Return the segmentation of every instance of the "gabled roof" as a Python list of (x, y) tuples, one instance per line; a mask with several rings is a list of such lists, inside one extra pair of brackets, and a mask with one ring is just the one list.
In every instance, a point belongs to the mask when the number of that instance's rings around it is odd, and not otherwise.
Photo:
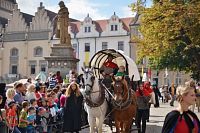
[(121, 20), (123, 24), (123, 28), (127, 31), (131, 30), (130, 29), (129, 26), (133, 19), (133, 17), (130, 17), (126, 18), (119, 19)]
[(71, 28), (71, 32), (76, 34), (77, 33), (80, 31), (81, 22), (79, 21), (80, 22), (76, 21), (78, 22), (71, 22), (70, 24)]
[[(100, 33), (106, 30), (106, 26), (108, 25), (109, 19), (104, 19), (106, 20), (97, 20), (93, 21), (93, 25), (94, 23), (96, 27), (96, 30)], [(121, 21), (123, 25), (123, 29), (127, 31), (130, 31), (129, 25), (133, 19), (132, 17), (127, 17), (129, 18), (120, 18), (120, 23)], [(80, 30), (81, 23), (84, 23), (82, 22), (74, 22), (70, 23), (70, 24), (72, 32), (73, 33), (78, 33)]]
[(108, 20), (99, 20), (95, 21), (96, 26), (96, 30), (101, 33), (102, 32), (106, 30), (106, 25), (108, 24)]
[(35, 16), (25, 13), (21, 12), (23, 17), (24, 18), (26, 23), (27, 23), (27, 26), (30, 26), (30, 22), (32, 22), (32, 18)]
[[(54, 21), (53, 20), (57, 14), (58, 13), (53, 12), (49, 10), (45, 9), (45, 10), (47, 13), (47, 15), (50, 19), (50, 21)], [(68, 21), (73, 22), (79, 21), (78, 20), (70, 18), (69, 17), (70, 20)]]
[(9, 23), (8, 22), (8, 19), (0, 17), (0, 25), (4, 26), (2, 27), (5, 28), (5, 24)]

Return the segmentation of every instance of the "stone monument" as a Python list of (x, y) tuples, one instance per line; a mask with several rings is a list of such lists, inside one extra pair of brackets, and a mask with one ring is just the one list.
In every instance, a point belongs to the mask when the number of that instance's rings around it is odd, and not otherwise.
[(49, 57), (44, 57), (45, 59), (48, 63), (48, 72), (54, 72), (60, 71), (62, 77), (64, 77), (71, 69), (76, 70), (77, 68), (77, 63), (79, 60), (74, 57), (74, 50), (72, 47), (71, 42), (71, 38), (69, 33), (68, 32), (69, 18), (69, 14), (68, 9), (65, 5), (63, 1), (60, 1), (59, 3), (60, 9), (58, 12), (57, 16), (54, 18), (53, 35), (55, 35), (55, 37), (60, 39), (60, 40), (59, 44), (53, 44), (51, 48), (52, 50), (52, 51)]

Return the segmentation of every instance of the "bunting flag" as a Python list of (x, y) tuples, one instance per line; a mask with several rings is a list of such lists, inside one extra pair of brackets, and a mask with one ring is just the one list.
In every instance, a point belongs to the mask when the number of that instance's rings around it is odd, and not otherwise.
[(143, 73), (142, 82), (148, 81), (147, 76), (147, 74), (145, 73)]
[(144, 71), (144, 66), (142, 64), (141, 76), (142, 77), (143, 77)]
[(84, 62), (85, 66), (89, 66), (89, 56), (90, 58), (89, 52), (85, 52), (85, 61)]
[(148, 79), (151, 80), (151, 68), (148, 68)]
[(169, 76), (168, 75), (168, 70), (169, 69), (165, 68), (165, 77)]

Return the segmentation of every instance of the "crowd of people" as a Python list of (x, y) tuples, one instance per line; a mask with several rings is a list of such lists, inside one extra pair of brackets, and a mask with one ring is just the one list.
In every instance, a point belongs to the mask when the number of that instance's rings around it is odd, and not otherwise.
[[(77, 133), (81, 130), (83, 114), (83, 97), (79, 88), (84, 86), (83, 74), (78, 75), (75, 70), (71, 70), (67, 80), (63, 80), (59, 71), (55, 73), (50, 73), (45, 83), (42, 83), (38, 77), (34, 83), (30, 77), (25, 84), (19, 82), (15, 82), (14, 87), (6, 90), (6, 99), (5, 106), (0, 111), (0, 125), (2, 133), (7, 133), (8, 129), (14, 133), (52, 133), (53, 125), (58, 129), (62, 129), (62, 132), (75, 132)], [(170, 106), (174, 106), (174, 102), (177, 98), (179, 105), (177, 109), (167, 114), (162, 131), (163, 133), (167, 133), (172, 131), (177, 133), (185, 131), (198, 133), (200, 129), (200, 123), (198, 117), (193, 112), (189, 110), (190, 106), (194, 105), (197, 94), (195, 94), (195, 87), (193, 81), (186, 82), (185, 86), (176, 87), (173, 83), (168, 89), (168, 86), (163, 86), (159, 89), (156, 84), (151, 84), (149, 81), (140, 82), (135, 90), (137, 98), (137, 114), (135, 120), (140, 133), (146, 133), (146, 124), (149, 120), (151, 103), (155, 108), (159, 107), (160, 98), (163, 103), (167, 103), (169, 102)], [(109, 89), (112, 82), (111, 76), (120, 77), (126, 77), (127, 74), (124, 66), (118, 66), (112, 62), (113, 57), (109, 55), (107, 60), (100, 69), (100, 72), (104, 78), (103, 82)], [(0, 104), (2, 104), (3, 97), (0, 95)], [(125, 78), (129, 85), (130, 80)]]
[[(55, 74), (50, 72), (47, 82), (43, 83), (41, 81), (39, 78), (33, 83), (30, 77), (25, 84), (19, 82), (15, 82), (14, 87), (6, 89), (6, 100), (4, 108), (1, 109), (0, 114), (0, 125), (3, 130), (1, 130), (1, 133), (13, 132), (14, 133), (52, 133), (53, 126), (57, 126), (56, 129), (62, 129), (61, 133), (62, 132), (79, 132), (81, 129), (81, 116), (83, 97), (80, 92), (80, 78), (75, 71), (70, 71), (68, 84), (63, 84), (63, 80), (59, 71)], [(4, 97), (0, 96), (0, 102), (2, 103), (3, 98)], [(59, 122), (65, 122), (63, 123), (57, 123)], [(61, 126), (64, 124), (66, 126)]]

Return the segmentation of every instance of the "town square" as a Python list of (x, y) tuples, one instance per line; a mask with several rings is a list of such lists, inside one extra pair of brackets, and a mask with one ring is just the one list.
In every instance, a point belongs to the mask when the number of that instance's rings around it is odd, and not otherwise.
[(7, 0), (0, 0), (0, 133), (135, 133), (200, 133), (200, 39), (200, 16), (199, 12), (200, 8), (200, 0), (129, 0), (125, 1), (117, 0)]

